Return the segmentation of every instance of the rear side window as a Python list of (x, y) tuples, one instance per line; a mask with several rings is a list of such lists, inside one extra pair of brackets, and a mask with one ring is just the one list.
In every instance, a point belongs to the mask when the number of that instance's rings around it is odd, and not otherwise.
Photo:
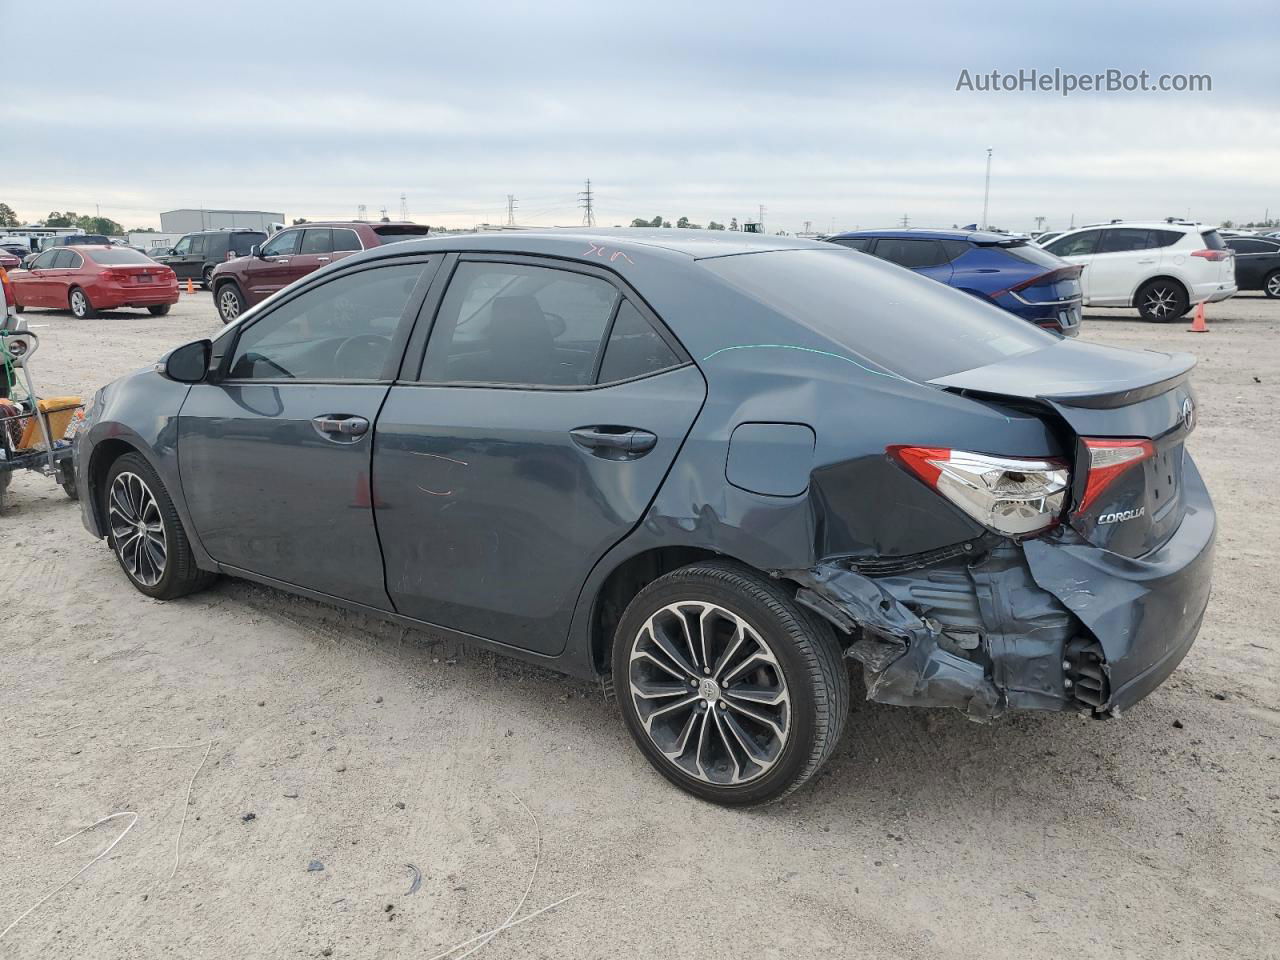
[(867, 251), (873, 238), (865, 237), (854, 237), (852, 238), (834, 238), (832, 242), (845, 247), (863, 252)]
[(424, 237), (428, 235), (430, 227), (412, 224), (395, 224), (393, 225), (379, 225), (372, 227), (375, 233), (383, 243), (388, 243), (408, 239)]
[(66, 269), (78, 266), (79, 257), (71, 251), (67, 249), (57, 250), (54, 256), (51, 266), (56, 269)]
[(319, 254), (332, 252), (332, 243), (329, 229), (325, 228), (309, 229), (304, 231), (300, 254)]
[(1150, 235), (1151, 231), (1146, 229), (1124, 228), (1111, 228), (1103, 231), (1103, 235), (1097, 249), (1097, 253), (1129, 252), (1147, 249), (1155, 245)]
[(363, 248), (355, 231), (347, 228), (335, 228), (331, 230), (332, 240), (332, 248), (334, 252), (357, 251)]
[(1102, 230), (1088, 230), (1078, 233), (1066, 235), (1052, 242), (1045, 247), (1049, 252), (1059, 257), (1090, 255), (1094, 253)]
[(227, 251), (228, 247), (229, 234), (223, 233), (216, 234), (207, 234), (204, 238), (205, 245), (204, 250), (205, 255), (209, 257), (224, 257)]
[(1280, 245), (1260, 240), (1241, 238), (1231, 238), (1224, 242), (1239, 254), (1275, 254), (1280, 251)]
[(203, 235), (194, 235), (191, 239), (190, 253), (193, 255), (203, 255), (206, 245), (206, 237)]
[(634, 305), (624, 299), (620, 306), (605, 351), (598, 379), (599, 383), (609, 383), (648, 375), (677, 365), (680, 360), (665, 341)]
[(875, 246), (874, 255), (912, 269), (934, 266), (949, 262), (950, 258), (939, 241), (930, 239), (880, 238)]
[(91, 256), (92, 260), (101, 265), (116, 265), (153, 264), (152, 259), (140, 252), (127, 248), (114, 248), (110, 250), (94, 251)]
[(241, 255), (247, 255), (254, 244), (259, 244), (266, 239), (266, 235), (261, 233), (232, 233), (230, 239), (232, 252)]
[(430, 382), (467, 382), (554, 386), (581, 386), (593, 383), (598, 353), (618, 299), (617, 289), (602, 279), (564, 270), (502, 263), (463, 262), (456, 269), (438, 313), (424, 360), (421, 379)]
[[(698, 262), (713, 274), (797, 324), (797, 335), (811, 329), (825, 339), (904, 377), (921, 382), (991, 363), (1057, 343), (1057, 338), (1007, 312), (930, 279), (893, 270), (870, 260), (835, 250), (782, 251), (704, 259)], [(733, 333), (726, 331), (727, 345), (733, 345)]]
[(1167, 230), (1151, 230), (1149, 233), (1149, 245), (1154, 248), (1160, 248), (1169, 246), (1178, 242), (1185, 235), (1179, 231)]
[(235, 379), (366, 380), (382, 378), (390, 361), (394, 339), (407, 304), (423, 266), (419, 263), (381, 267), (349, 274), (313, 288), (270, 311), (243, 331), (236, 345), (229, 376)]
[(1222, 250), (1226, 249), (1225, 243), (1219, 233), (1215, 230), (1209, 230), (1201, 233), (1201, 237), (1205, 245), (1205, 248), (1211, 250)]

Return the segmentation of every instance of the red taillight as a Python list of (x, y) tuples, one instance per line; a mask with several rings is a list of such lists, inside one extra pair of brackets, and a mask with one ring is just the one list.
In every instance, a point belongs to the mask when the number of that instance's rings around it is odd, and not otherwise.
[(1087, 451), (1089, 461), (1085, 491), (1077, 510), (1083, 512), (1120, 476), (1132, 468), (1153, 457), (1155, 453), (1154, 444), (1148, 440), (1120, 440), (1105, 438), (1080, 438)]
[(1023, 537), (1042, 532), (1058, 522), (1071, 478), (1067, 464), (1055, 458), (1021, 458), (1001, 457), (947, 448), (892, 446), (886, 452), (910, 472), (984, 526), (1009, 537)]
[(0, 285), (3, 289), (3, 296), (5, 307), (16, 307), (16, 295), (11, 282), (6, 271), (0, 267)]
[(1206, 249), (1194, 251), (1189, 255), (1195, 257), (1200, 257), (1212, 261), (1220, 261), (1228, 259), (1233, 254), (1229, 251)]

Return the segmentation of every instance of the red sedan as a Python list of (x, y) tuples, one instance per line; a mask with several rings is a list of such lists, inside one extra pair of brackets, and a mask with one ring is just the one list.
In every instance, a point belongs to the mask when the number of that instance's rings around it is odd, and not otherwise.
[(115, 246), (74, 245), (44, 251), (25, 271), (16, 271), (10, 275), (14, 288), (19, 312), (29, 307), (69, 308), (76, 317), (82, 319), (95, 317), (98, 311), (126, 307), (145, 307), (154, 316), (164, 316), (180, 297), (175, 272), (132, 249)]
[(0, 248), (0, 268), (10, 272), (21, 267), (21, 259), (4, 248)]

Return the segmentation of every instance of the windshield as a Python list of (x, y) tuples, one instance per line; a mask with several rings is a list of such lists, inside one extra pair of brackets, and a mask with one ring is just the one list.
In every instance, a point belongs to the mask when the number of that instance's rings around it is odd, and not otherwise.
[(1055, 269), (1066, 265), (1062, 260), (1034, 244), (1025, 242), (999, 243), (998, 248), (1019, 259), (1037, 266)]
[(800, 324), (899, 375), (920, 382), (989, 364), (1054, 344), (1057, 338), (994, 306), (899, 267), (840, 249), (822, 250), (791, 250), (704, 259), (701, 265), (750, 296)]
[(108, 265), (151, 264), (155, 261), (142, 253), (128, 248), (117, 248), (109, 250), (94, 251), (89, 255), (97, 264)]
[(374, 227), (374, 232), (385, 242), (392, 242), (414, 238), (420, 238), (429, 234), (430, 226), (407, 224), (383, 225)]

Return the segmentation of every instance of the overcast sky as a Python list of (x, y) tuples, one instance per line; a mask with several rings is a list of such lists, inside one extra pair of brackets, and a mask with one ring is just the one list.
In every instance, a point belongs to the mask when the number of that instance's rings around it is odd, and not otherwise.
[[(963, 4), (812, 2), (546, 2), (535, 4), (213, 0), (209, 3), (66, 3), (0, 0), (5, 93), (0, 109), (0, 198), (28, 220), (66, 209), (110, 216), (129, 226), (159, 226), (158, 212), (180, 206), (280, 210), (290, 218), (353, 218), (359, 204), (398, 217), (402, 192), (414, 221), (453, 226), (504, 220), (506, 194), (518, 197), (517, 221), (547, 225), (580, 223), (577, 195), (590, 176), (600, 224), (628, 224), (633, 217), (751, 220), (762, 203), (770, 231), (884, 225), (908, 216), (913, 226), (964, 224), (981, 218), (986, 147), (993, 148), (990, 222), (1013, 230), (1101, 219), (1174, 216), (1243, 221), (1280, 215), (1280, 71), (1273, 2)], [(1212, 93), (956, 92), (959, 75), (1021, 69), (1211, 74)]]

